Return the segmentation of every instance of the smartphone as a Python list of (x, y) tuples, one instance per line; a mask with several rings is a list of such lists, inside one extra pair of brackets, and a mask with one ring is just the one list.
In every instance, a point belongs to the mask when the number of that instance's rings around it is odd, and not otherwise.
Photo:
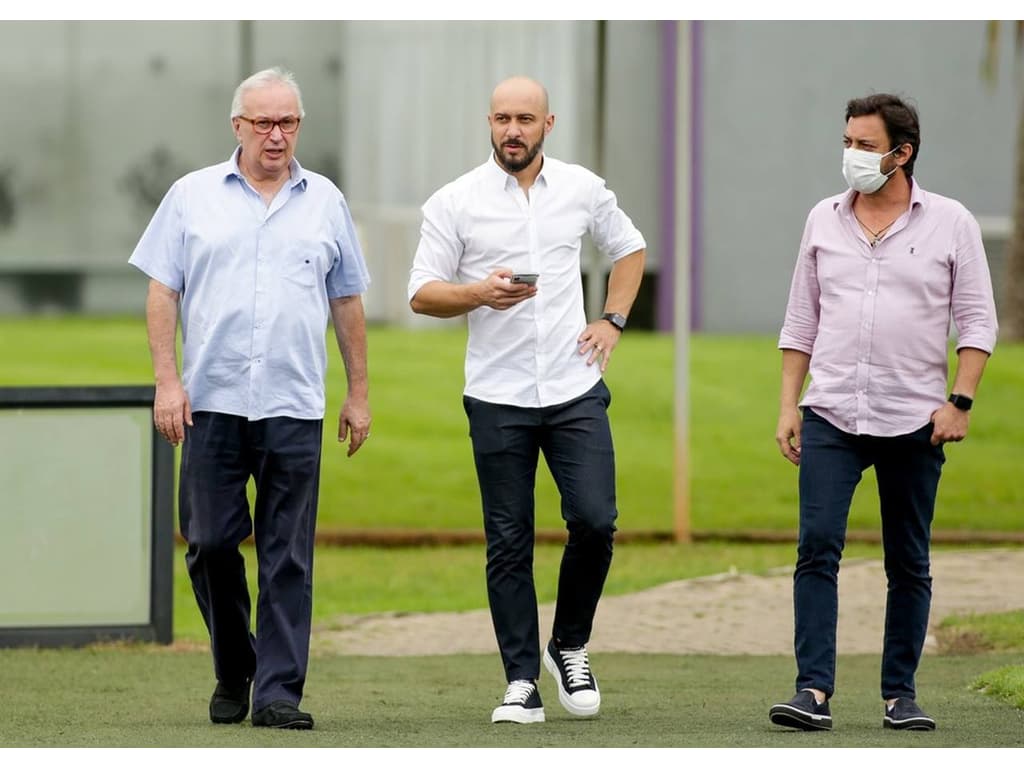
[(512, 275), (510, 282), (513, 283), (518, 283), (531, 285), (535, 285), (539, 276), (537, 273), (516, 273)]

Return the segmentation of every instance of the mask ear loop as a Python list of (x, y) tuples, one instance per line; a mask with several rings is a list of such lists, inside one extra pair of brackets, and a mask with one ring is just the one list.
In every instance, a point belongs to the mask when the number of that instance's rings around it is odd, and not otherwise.
[[(882, 159), (886, 156), (890, 155), (902, 149), (905, 144), (901, 144), (896, 147), (888, 152), (882, 155)], [(901, 166), (897, 164), (889, 173), (883, 174), (886, 178), (890, 178)], [(881, 166), (881, 158), (878, 165)], [(880, 172), (880, 166), (879, 169)]]

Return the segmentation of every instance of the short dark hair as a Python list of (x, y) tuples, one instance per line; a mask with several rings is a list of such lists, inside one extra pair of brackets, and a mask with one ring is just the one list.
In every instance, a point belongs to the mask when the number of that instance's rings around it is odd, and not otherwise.
[(911, 144), (913, 152), (909, 160), (903, 167), (906, 177), (912, 177), (914, 164), (919, 154), (920, 140), (919, 118), (916, 108), (899, 97), (891, 94), (882, 93), (851, 99), (846, 106), (846, 123), (852, 118), (877, 114), (883, 120), (890, 143), (890, 150), (905, 144)]

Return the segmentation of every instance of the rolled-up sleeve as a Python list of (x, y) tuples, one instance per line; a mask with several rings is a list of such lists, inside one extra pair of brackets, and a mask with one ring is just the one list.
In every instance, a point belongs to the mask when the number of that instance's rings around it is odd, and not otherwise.
[(463, 245), (458, 235), (452, 203), (445, 190), (441, 190), (428, 199), (422, 208), (423, 219), (421, 226), (419, 242), (410, 272), (407, 297), (410, 301), (424, 284), (435, 281), (455, 282), (463, 249)]
[(646, 247), (645, 240), (628, 215), (619, 207), (616, 196), (606, 185), (603, 179), (595, 176), (591, 209), (591, 221), (589, 232), (596, 246), (613, 261), (617, 260)]
[(998, 328), (991, 278), (979, 225), (972, 215), (964, 209), (956, 230), (951, 309), (958, 336), (957, 350), (966, 347), (979, 349), (992, 354), (996, 343)]
[(820, 311), (820, 287), (817, 275), (816, 255), (812, 244), (812, 213), (806, 223), (790, 288), (785, 317), (778, 344), (778, 349), (792, 349), (811, 354), (817, 336)]

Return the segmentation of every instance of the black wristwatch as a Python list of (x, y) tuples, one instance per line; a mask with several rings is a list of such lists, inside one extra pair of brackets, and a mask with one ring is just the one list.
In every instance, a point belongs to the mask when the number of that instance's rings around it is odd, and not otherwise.
[(625, 316), (617, 313), (606, 313), (602, 315), (602, 319), (608, 321), (613, 325), (621, 332), (623, 331), (626, 325), (627, 319)]
[(954, 393), (949, 396), (948, 400), (958, 409), (965, 412), (970, 411), (973, 404), (973, 399), (963, 395)]

